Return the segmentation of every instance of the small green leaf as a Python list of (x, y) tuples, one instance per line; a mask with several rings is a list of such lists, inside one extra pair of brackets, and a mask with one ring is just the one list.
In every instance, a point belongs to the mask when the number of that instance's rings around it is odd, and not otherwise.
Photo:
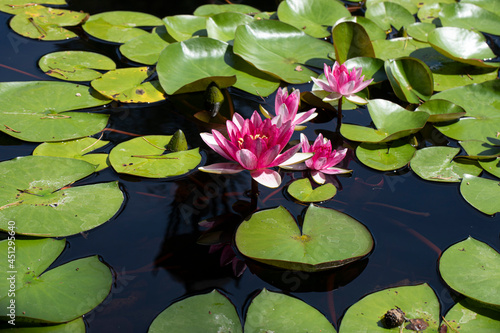
[(356, 148), (356, 156), (362, 163), (374, 169), (384, 171), (395, 170), (403, 167), (409, 163), (415, 152), (416, 148), (406, 142), (406, 140), (399, 140), (387, 143), (363, 143)]
[(328, 183), (313, 189), (311, 183), (309, 179), (303, 178), (304, 179), (297, 180), (290, 184), (287, 190), (290, 195), (296, 199), (302, 202), (320, 202), (328, 200), (332, 198), (337, 193), (336, 187), (332, 184)]
[[(486, 214), (492, 215), (500, 211), (500, 184), (498, 180), (492, 180), (478, 177), (471, 175), (464, 175), (460, 188), (460, 191), (465, 200), (475, 208)], [(500, 304), (497, 300), (496, 304)]]
[(149, 65), (153, 65), (157, 62), (161, 52), (169, 43), (165, 27), (157, 27), (149, 34), (141, 35), (129, 40), (119, 48), (121, 53), (130, 60), (143, 64)]

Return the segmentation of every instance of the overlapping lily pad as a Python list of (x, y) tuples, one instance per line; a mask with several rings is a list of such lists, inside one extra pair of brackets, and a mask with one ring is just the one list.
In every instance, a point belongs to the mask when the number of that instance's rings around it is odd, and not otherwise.
[[(6, 294), (12, 281), (8, 279), (15, 270), (15, 298), (16, 322), (35, 322), (58, 323), (70, 321), (80, 317), (91, 310), (104, 300), (110, 291), (112, 282), (112, 275), (110, 269), (95, 256), (75, 260), (46, 271), (46, 270), (65, 248), (65, 240), (47, 239), (26, 240), (16, 239), (15, 244), (15, 261), (12, 265), (6, 260), (0, 263), (0, 287), (2, 291), (0, 297), (0, 306), (5, 310), (10, 304), (11, 297)], [(9, 240), (2, 240), (0, 244), (0, 253), (7, 254)], [(0, 318), (6, 319), (4, 310)]]
[(156, 63), (162, 50), (169, 44), (168, 40), (170, 38), (166, 32), (166, 27), (157, 27), (149, 34), (139, 36), (129, 40), (127, 42), (120, 46), (120, 52), (126, 57), (131, 60), (142, 64), (151, 65)]
[(447, 4), (443, 6), (439, 14), (439, 18), (444, 26), (458, 27), (468, 29), (472, 29), (492, 34), (499, 34), (500, 30), (500, 16), (488, 10), (470, 3), (455, 3), (453, 4)]
[(0, 83), (0, 100), (2, 100), (2, 108), (0, 112), (0, 131), (22, 140), (35, 142), (67, 140), (92, 135), (100, 131), (106, 126), (109, 115), (84, 112), (66, 112), (98, 106), (109, 103), (109, 100), (91, 91), (87, 86), (64, 82), (36, 81), (31, 82), (6, 82)]
[(201, 156), (199, 153), (199, 148), (170, 152), (168, 145), (173, 136), (161, 136), (146, 136), (132, 139), (117, 145), (109, 154), (109, 161), (116, 172), (138, 176), (152, 178), (162, 178), (183, 175), (195, 168), (201, 161)]
[(199, 7), (194, 11), (194, 15), (201, 16), (212, 16), (220, 13), (227, 12), (234, 12), (248, 14), (255, 14), (261, 11), (251, 6), (240, 4), (209, 4), (207, 5), (203, 5)]
[(40, 1), (24, 0), (0, 0), (0, 11), (12, 14), (16, 14), (21, 13), (25, 11), (27, 7), (30, 7), (44, 5), (63, 5), (67, 4), (65, 0), (44, 0)]
[(385, 328), (382, 319), (388, 310), (400, 308), (405, 314), (406, 317), (411, 320), (421, 320), (421, 327), (425, 327), (425, 331), (432, 332), (436, 332), (439, 327), (440, 304), (436, 295), (430, 286), (426, 284), (412, 286), (407, 286), (385, 289), (366, 296), (349, 308), (345, 314), (342, 320), (339, 333), (357, 333), (361, 332), (380, 333), (391, 331), (398, 332), (405, 332), (424, 331), (424, 329), (417, 330), (408, 328), (409, 322), (403, 323), (403, 328), (396, 327), (391, 329)]
[(166, 27), (168, 34), (173, 37), (177, 41), (184, 41), (189, 39), (195, 36), (207, 36), (206, 25), (206, 18), (197, 16), (189, 15), (178, 15), (174, 16), (169, 16), (162, 19)]
[(341, 22), (354, 22), (362, 26), (363, 26), (369, 37), (371, 41), (380, 39), (385, 40), (386, 38), (386, 32), (382, 29), (375, 23), (369, 19), (362, 16), (349, 16), (339, 19), (335, 24), (335, 25)]
[(468, 157), (481, 160), (486, 160), (494, 158), (500, 156), (500, 140), (493, 139), (492, 142), (486, 142), (478, 140), (471, 140), (463, 141), (459, 142), (461, 146), (465, 149)]
[(224, 12), (219, 14), (214, 15), (208, 18), (207, 17), (206, 26), (208, 37), (214, 38), (222, 41), (227, 42), (234, 39), (236, 29), (239, 25), (243, 25), (251, 22), (255, 19), (253, 17), (242, 13), (228, 12)]
[(65, 333), (69, 332), (76, 333), (86, 333), (86, 327), (82, 317), (81, 317), (66, 323), (47, 326), (47, 325), (43, 324), (43, 326), (36, 326), (26, 327), (10, 328), (8, 332), (12, 332), (14, 333), (18, 332), (23, 333)]
[(404, 7), (396, 3), (390, 2), (380, 2), (368, 7), (365, 13), (365, 17), (371, 20), (376, 23), (379, 27), (385, 30), (390, 30), (392, 25), (399, 30), (402, 26), (407, 26), (415, 22), (415, 19), (411, 13)]
[(403, 38), (394, 38), (389, 40), (381, 39), (376, 40), (372, 41), (372, 45), (374, 49), (377, 58), (384, 60), (394, 59), (397, 58), (411, 56), (417, 58), (414, 53), (419, 52), (427, 51), (427, 49), (432, 49), (429, 44), (417, 40), (410, 37), (405, 37)]
[[(479, 163), (484, 170), (493, 175), (500, 178), (500, 159), (498, 156), (497, 158), (486, 160), (480, 160)], [(500, 147), (495, 147), (498, 148)]]
[(465, 200), (475, 208), (486, 214), (492, 215), (500, 211), (500, 202), (498, 199), (500, 196), (500, 183), (498, 180), (494, 180), (478, 177), (471, 175), (465, 175), (460, 186), (460, 191)]
[(500, 254), (488, 245), (470, 237), (465, 240), (453, 245), (443, 252), (439, 262), (439, 271), (444, 281), (454, 290), (486, 305), (496, 307), (496, 311), (500, 306), (500, 291), (498, 287), (498, 282), (500, 279)]
[(171, 305), (156, 317), (149, 328), (148, 333), (179, 332), (201, 333), (210, 332), (227, 332), (242, 333), (241, 324), (238, 315), (234, 306), (226, 297), (216, 290), (209, 293), (186, 298)]
[(301, 231), (293, 218), (287, 210), (281, 206), (276, 208), (256, 212), (239, 226), (236, 232), (236, 245), (242, 254), (258, 261), (278, 267), (289, 269), (307, 271), (319, 271), (341, 266), (359, 259), (365, 256), (372, 250), (373, 240), (369, 231), (360, 223), (348, 215), (332, 209), (318, 207), (311, 205), (307, 210)]
[(363, 26), (357, 23), (344, 21), (336, 24), (332, 30), (332, 36), (334, 43), (336, 59), (339, 63), (343, 63), (347, 60), (352, 58), (359, 57), (375, 58), (375, 54), (368, 34)]
[(436, 28), (435, 24), (429, 23), (420, 22), (409, 25), (407, 28), (407, 34), (415, 39), (416, 39), (422, 42), (427, 42), (428, 37), (428, 33)]
[(348, 70), (352, 70), (353, 68), (362, 69), (362, 75), (365, 76), (365, 80), (373, 79), (372, 84), (380, 82), (387, 80), (387, 76), (384, 69), (384, 61), (380, 59), (368, 57), (356, 57), (347, 60), (344, 64), (348, 69)]
[(444, 122), (458, 119), (466, 114), (465, 110), (461, 107), (449, 101), (445, 100), (438, 99), (434, 99), (425, 102), (417, 107), (414, 111), (424, 111), (430, 114), (428, 122)]
[(337, 333), (332, 325), (321, 312), (302, 301), (293, 297), (263, 289), (252, 301), (248, 309), (244, 328), (244, 332), (250, 333), (265, 332), (278, 332), (284, 329), (286, 332)]
[(397, 97), (402, 100), (410, 103), (417, 104), (430, 98), (433, 93), (433, 76), (428, 66), (423, 61), (409, 57), (404, 57), (402, 58), (387, 60), (385, 63), (385, 69), (391, 85)]
[(112, 70), (116, 68), (116, 65), (113, 60), (103, 55), (96, 53), (84, 51), (61, 51), (59, 52), (55, 52), (44, 55), (39, 61), (39, 66), (46, 74), (59, 79), (73, 81), (90, 81), (100, 77), (103, 74), (97, 70)]
[(374, 169), (383, 171), (396, 170), (408, 164), (412, 158), (417, 148), (414, 147), (405, 140), (397, 140), (389, 143), (363, 143), (356, 148), (356, 156), (362, 163)]
[(72, 183), (93, 173), (96, 167), (89, 163), (76, 159), (42, 156), (27, 156), (0, 163), (0, 230), (8, 230), (8, 221), (16, 221), (16, 233), (27, 235), (51, 237), (61, 237), (75, 234), (92, 229), (108, 221), (121, 207), (124, 197), (116, 182), (103, 183), (72, 187)]
[[(384, 2), (390, 2), (395, 3), (403, 7), (409, 12), (412, 14), (416, 14), (418, 10), (417, 6), (416, 1), (410, 0), (367, 0), (366, 3), (366, 7), (368, 8), (379, 3)], [(421, 4), (422, 2), (418, 3)]]
[(443, 91), (449, 89), (467, 85), (480, 83), (496, 79), (498, 75), (498, 68), (492, 67), (479, 67), (454, 61), (447, 63), (441, 63), (432, 69), (434, 81), (434, 91)]
[(336, 187), (332, 184), (328, 183), (313, 189), (311, 183), (308, 178), (305, 178), (294, 181), (288, 188), (288, 193), (294, 198), (302, 202), (320, 202), (328, 200), (332, 198), (337, 193)]
[(466, 298), (455, 305), (448, 311), (441, 326), (447, 326), (448, 330), (463, 333), (474, 333), (479, 332), (494, 333), (500, 331), (500, 312), (478, 306)]
[(283, 80), (290, 83), (302, 83), (309, 82), (311, 76), (317, 77), (318, 76), (315, 72), (308, 69), (305, 65), (319, 68), (323, 68), (324, 63), (331, 65), (334, 63), (327, 57), (335, 51), (333, 45), (325, 41), (316, 39), (306, 34), (302, 31), (294, 27), (282, 22), (270, 20), (257, 20), (244, 26), (240, 26), (236, 31), (234, 43), (234, 52), (253, 65), (263, 71), (278, 77)]

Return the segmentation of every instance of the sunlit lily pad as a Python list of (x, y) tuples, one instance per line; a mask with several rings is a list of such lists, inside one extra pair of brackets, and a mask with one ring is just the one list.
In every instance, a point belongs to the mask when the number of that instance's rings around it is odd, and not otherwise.
[(227, 12), (234, 12), (248, 14), (255, 14), (261, 11), (251, 6), (239, 4), (222, 4), (220, 5), (210, 4), (207, 5), (203, 5), (199, 7), (194, 11), (194, 15), (201, 16), (212, 16), (220, 13)]
[[(86, 327), (82, 317), (81, 317), (66, 323), (47, 326), (46, 324), (42, 324), (45, 326), (36, 326), (24, 327), (12, 328), (8, 329), (8, 333), (9, 332), (17, 333), (15, 332), (24, 333), (65, 333), (69, 332), (76, 333), (86, 333)], [(2, 332), (7, 332), (6, 330), (2, 330)]]
[(439, 18), (439, 14), (444, 5), (443, 1), (435, 3), (430, 3), (426, 4), (420, 8), (417, 14), (417, 15), (421, 22), (426, 23), (431, 23), (437, 26), (442, 26), (441, 22)]
[[(15, 299), (16, 323), (24, 321), (55, 323), (60, 323), (70, 321), (80, 317), (94, 308), (106, 298), (110, 291), (113, 279), (110, 269), (95, 256), (85, 258), (72, 261), (46, 271), (47, 269), (65, 248), (66, 240), (45, 239), (25, 240), (15, 239), (15, 261), (12, 265), (6, 260), (0, 263), (0, 287), (2, 291), (0, 297), (0, 306), (5, 310), (10, 304), (11, 297), (7, 294), (11, 281), (7, 278), (15, 274)], [(9, 240), (2, 240), (0, 244), (0, 251), (6, 258), (9, 245)], [(5, 315), (6, 311), (3, 311), (0, 318), (6, 319)]]
[(462, 0), (459, 2), (464, 4), (467, 3), (473, 4), (482, 8), (488, 10), (497, 15), (500, 15), (500, 1), (496, 0)]
[(365, 17), (371, 20), (376, 23), (379, 27), (387, 31), (391, 29), (391, 26), (394, 26), (398, 31), (402, 26), (407, 26), (415, 22), (415, 19), (411, 13), (406, 9), (402, 6), (396, 3), (390, 2), (380, 2), (372, 6), (368, 7), (365, 13)]
[(446, 100), (437, 99), (433, 99), (425, 102), (417, 107), (414, 111), (424, 111), (430, 114), (428, 122), (443, 122), (458, 119), (466, 114), (465, 110), (461, 107), (453, 103)]
[(421, 42), (417, 40), (410, 37), (404, 38), (395, 38), (388, 40), (376, 40), (372, 41), (372, 45), (374, 49), (377, 58), (384, 60), (386, 60), (404, 57), (411, 56), (418, 50), (426, 49), (427, 48), (432, 49), (428, 43)]
[(104, 153), (90, 154), (89, 153), (94, 150), (102, 147), (109, 143), (108, 141), (100, 140), (93, 138), (88, 137), (84, 138), (60, 142), (43, 143), (36, 147), (32, 154), (35, 156), (48, 156), (72, 158), (88, 162), (97, 166), (95, 170), (97, 172), (109, 166), (107, 161), (108, 155)]
[(89, 81), (98, 78), (103, 74), (97, 70), (112, 70), (116, 68), (116, 65), (113, 60), (103, 55), (96, 53), (84, 51), (61, 51), (59, 52), (55, 52), (44, 55), (39, 61), (39, 66), (46, 74), (59, 79), (73, 81)]
[(350, 16), (339, 19), (335, 24), (342, 22), (354, 22), (359, 24), (364, 27), (365, 31), (369, 34), (368, 35), (371, 41), (379, 39), (385, 40), (387, 36), (385, 31), (379, 27), (376, 23), (362, 16)]
[(445, 250), (441, 256), (439, 263), (439, 271), (444, 281), (454, 290), (470, 298), (491, 306), (500, 307), (500, 291), (498, 287), (498, 281), (500, 281), (500, 254), (488, 245), (470, 237), (465, 240), (455, 244)]
[(371, 79), (375, 80), (371, 84), (381, 82), (387, 79), (386, 73), (384, 69), (384, 61), (380, 59), (368, 57), (356, 57), (347, 60), (344, 64), (350, 71), (353, 68), (362, 68), (362, 73), (365, 77), (365, 80)]
[(447, 326), (448, 331), (464, 333), (474, 333), (478, 332), (485, 333), (495, 333), (500, 331), (500, 312), (489, 309), (483, 307), (479, 307), (466, 298), (462, 300), (451, 308), (447, 313), (441, 326)]
[(149, 81), (145, 82), (148, 77), (152, 74), (147, 67), (134, 67), (130, 68), (123, 68), (110, 71), (105, 74), (101, 77), (91, 82), (92, 87), (98, 91), (106, 97), (126, 103), (148, 103), (160, 101), (165, 99), (165, 94), (158, 80)]
[(82, 26), (86, 33), (94, 37), (107, 41), (119, 43), (124, 43), (131, 39), (141, 35), (149, 34), (148, 32), (137, 27), (146, 27), (163, 26), (163, 21), (159, 18), (150, 14), (128, 11), (111, 11), (92, 15)]
[[(500, 211), (500, 182), (497, 180), (492, 180), (484, 178), (472, 176), (473, 175), (465, 175), (460, 186), (460, 191), (465, 200), (475, 208), (486, 214), (492, 215)], [(500, 304), (498, 301), (497, 304)]]
[(289, 83), (302, 83), (309, 82), (311, 76), (318, 77), (316, 73), (308, 69), (305, 65), (319, 68), (323, 68), (324, 62), (332, 66), (332, 62), (328, 57), (329, 53), (334, 53), (334, 48), (331, 43), (313, 38), (302, 31), (294, 27), (282, 22), (270, 20), (255, 21), (244, 26), (240, 26), (236, 31), (234, 43), (234, 52), (261, 70), (274, 75)]
[(321, 312), (302, 301), (296, 298), (282, 294), (273, 292), (263, 289), (252, 301), (248, 309), (244, 328), (244, 332), (248, 333), (271, 332), (279, 332), (284, 330), (291, 333), (301, 332), (320, 333), (337, 333), (332, 325)]
[(328, 200), (332, 198), (337, 193), (336, 187), (332, 184), (328, 183), (313, 189), (311, 183), (308, 178), (304, 178), (295, 181), (287, 187), (288, 193), (294, 198), (302, 202), (320, 202)]
[(413, 0), (367, 0), (366, 3), (366, 7), (368, 8), (376, 4), (383, 2), (390, 2), (395, 3), (403, 7), (409, 12), (412, 14), (416, 14), (418, 10), (417, 6)]
[(352, 22), (340, 22), (335, 25), (332, 30), (332, 34), (335, 50), (336, 60), (340, 63), (344, 63), (346, 60), (357, 57), (362, 57), (375, 58), (375, 53), (368, 35), (364, 27), (358, 23)]
[[(479, 162), (482, 168), (489, 173), (495, 176), (500, 178), (500, 159), (498, 156), (497, 158), (486, 160), (479, 160)], [(498, 146), (494, 148), (499, 148)]]
[(442, 64), (432, 69), (434, 81), (434, 91), (443, 91), (449, 89), (467, 85), (480, 83), (496, 79), (498, 75), (498, 68), (492, 67), (479, 67), (454, 61), (452, 62)]
[(162, 19), (163, 21), (170, 36), (171, 36), (177, 41), (182, 41), (187, 40), (195, 36), (207, 36), (206, 25), (206, 18), (197, 16), (189, 15), (177, 15), (175, 16), (168, 16)]
[(0, 131), (19, 139), (27, 141), (39, 142), (48, 141), (58, 141), (72, 139), (92, 135), (100, 131), (106, 126), (109, 115), (84, 112), (66, 112), (98, 106), (109, 103), (109, 100), (92, 92), (87, 86), (64, 82), (44, 81), (34, 81), (32, 82), (6, 82), (0, 83), (0, 100), (2, 100), (2, 107), (0, 111)]
[(75, 26), (81, 23), (86, 18), (88, 14), (80, 12), (50, 8), (42, 6), (31, 6), (26, 8), (23, 12), (16, 15), (10, 20), (10, 27), (19, 34), (25, 37), (42, 40), (62, 40), (77, 37), (75, 33), (63, 27)]
[(167, 147), (173, 136), (146, 136), (135, 138), (119, 144), (110, 152), (109, 161), (116, 172), (121, 173), (150, 178), (163, 178), (182, 175), (195, 168), (201, 161), (201, 156), (198, 148), (174, 152), (170, 152)]
[(120, 52), (127, 58), (131, 60), (142, 64), (151, 65), (156, 63), (162, 50), (169, 44), (165, 27), (157, 27), (150, 34), (142, 35), (129, 40), (127, 42), (120, 46)]
[(230, 12), (222, 12), (224, 13), (217, 14), (211, 17), (207, 18), (206, 25), (207, 32), (209, 37), (220, 40), (226, 42), (234, 39), (236, 29), (239, 25), (243, 25), (251, 22), (254, 20), (251, 16), (240, 13)]
[(397, 140), (397, 141), (386, 143), (363, 143), (356, 148), (356, 156), (362, 163), (377, 170), (386, 171), (398, 169), (408, 164), (412, 158), (416, 150), (417, 149), (404, 140)]
[(433, 93), (433, 79), (432, 74), (428, 66), (423, 61), (409, 57), (405, 57), (391, 60), (386, 60), (385, 65), (385, 69), (391, 85), (397, 97), (402, 100), (410, 103), (417, 104), (430, 98)]
[(20, 234), (49, 237), (61, 237), (75, 234), (92, 229), (108, 221), (120, 208), (124, 198), (117, 182), (102, 183), (82, 186), (71, 186), (72, 183), (93, 173), (96, 166), (81, 160), (57, 157), (39, 156), (25, 156), (0, 163), (0, 230), (8, 230), (8, 221), (16, 221), (16, 232)]
[(500, 16), (495, 14), (492, 12), (470, 3), (457, 3), (453, 4), (445, 4), (439, 14), (439, 18), (444, 26), (456, 27), (468, 29), (472, 29), (483, 32), (498, 35), (500, 32)]
[(310, 36), (317, 38), (321, 38), (329, 36), (330, 34), (328, 27), (333, 25), (338, 20), (344, 17), (351, 16), (349, 11), (345, 7), (343, 3), (337, 0), (317, 0), (313, 1), (307, 0), (285, 0), (280, 3), (277, 12), (280, 21), (287, 23), (303, 31)]
[(433, 24), (431, 23), (427, 23), (419, 22), (409, 25), (407, 28), (407, 34), (413, 38), (422, 42), (427, 42), (427, 37), (429, 32), (435, 29), (437, 27)]
[(485, 160), (494, 158), (500, 155), (500, 140), (492, 140), (495, 142), (486, 142), (478, 140), (473, 140), (461, 141), (460, 144), (464, 149), (469, 157), (481, 160)]
[(425, 332), (437, 332), (439, 325), (440, 305), (439, 301), (431, 287), (426, 284), (412, 286), (404, 286), (395, 288), (385, 289), (366, 296), (349, 308), (344, 315), (341, 324), (339, 333), (353, 333), (368, 332), (373, 333), (396, 332), (401, 332), (408, 333), (417, 331), (407, 328), (410, 323), (404, 323), (402, 328), (396, 327), (391, 329), (385, 328), (383, 320), (384, 316), (389, 310), (398, 308), (405, 313), (406, 318), (414, 320), (421, 319), (426, 325)]
[(44, 0), (40, 1), (24, 0), (0, 0), (0, 11), (5, 12), (11, 14), (16, 14), (24, 12), (28, 7), (38, 6), (42, 5), (65, 5), (67, 4), (65, 0)]
[(210, 332), (227, 332), (242, 333), (241, 324), (238, 315), (234, 306), (226, 297), (216, 290), (209, 293), (186, 298), (171, 305), (157, 316), (151, 324), (148, 333), (179, 332), (201, 333)]
[(396, 140), (417, 132), (424, 126), (429, 117), (428, 113), (420, 111), (413, 112), (404, 109), (400, 106), (387, 100), (376, 99), (369, 101), (368, 106), (369, 112), (376, 129), (357, 125), (343, 123), (341, 127), (341, 134), (349, 140), (374, 143), (391, 141)]
[(353, 261), (358, 260), (365, 256), (372, 250), (373, 240), (369, 231), (360, 223), (348, 215), (332, 209), (318, 207), (311, 205), (307, 210), (301, 232), (294, 219), (286, 209), (281, 206), (276, 208), (256, 212), (239, 226), (236, 233), (236, 245), (242, 254), (258, 261), (282, 268), (306, 271), (319, 271), (341, 266)]

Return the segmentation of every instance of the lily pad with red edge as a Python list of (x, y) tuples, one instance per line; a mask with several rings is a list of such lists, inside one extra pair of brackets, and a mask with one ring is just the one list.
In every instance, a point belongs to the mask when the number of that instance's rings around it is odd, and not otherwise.
[(465, 175), (462, 180), (460, 187), (460, 192), (466, 201), (473, 206), (473, 207), (486, 214), (492, 215), (500, 211), (500, 183), (498, 180), (494, 180), (478, 177), (471, 175)]
[(396, 3), (390, 2), (380, 2), (368, 7), (365, 13), (365, 17), (375, 22), (378, 26), (386, 31), (390, 31), (393, 25), (398, 31), (401, 27), (410, 25), (415, 23), (415, 19), (411, 13), (404, 7)]
[(179, 332), (199, 333), (212, 332), (227, 332), (242, 333), (241, 325), (238, 314), (234, 306), (226, 297), (216, 290), (211, 291), (213, 292), (192, 296), (176, 302), (171, 305), (163, 311), (154, 319), (149, 328), (148, 333)]
[(498, 287), (498, 281), (500, 281), (500, 253), (485, 243), (470, 237), (462, 241), (453, 245), (444, 251), (439, 261), (439, 271), (444, 281), (455, 291), (481, 303), (482, 305), (498, 311), (500, 307), (500, 290)]
[(419, 320), (424, 323), (420, 326), (426, 326), (424, 331), (435, 332), (439, 329), (440, 315), (440, 303), (433, 289), (427, 283), (413, 286), (404, 286), (386, 289), (370, 294), (364, 297), (348, 309), (343, 316), (339, 330), (339, 333), (351, 333), (368, 332), (373, 333), (396, 332), (403, 332), (408, 333), (418, 331), (415, 329), (409, 329), (410, 322), (403, 323), (403, 328), (396, 327), (389, 329), (385, 327), (384, 316), (387, 312), (393, 309), (399, 309), (404, 312), (405, 317), (413, 321)]
[(428, 122), (444, 122), (458, 119), (465, 115), (466, 111), (461, 107), (447, 100), (433, 99), (434, 100), (429, 100), (423, 103), (416, 108), (415, 111), (423, 111), (429, 113), (430, 115)]
[(334, 26), (332, 30), (332, 38), (334, 43), (336, 59), (341, 64), (352, 58), (358, 57), (375, 58), (375, 53), (368, 34), (363, 26), (354, 22), (342, 21)]
[(335, 328), (321, 312), (299, 299), (279, 293), (272, 292), (264, 289), (252, 300), (247, 311), (244, 329), (246, 333), (267, 332), (278, 332), (283, 331), (290, 332), (331, 333), (336, 333)]
[(332, 184), (328, 183), (313, 189), (311, 183), (308, 178), (304, 178), (295, 181), (289, 185), (287, 190), (290, 195), (294, 198), (302, 202), (320, 202), (328, 200), (334, 197), (337, 191), (336, 187)]
[(478, 306), (477, 302), (473, 302), (470, 298), (465, 298), (453, 306), (447, 313), (440, 327), (447, 326), (448, 331), (464, 333), (474, 333), (478, 332), (485, 333), (495, 333), (500, 331), (500, 312)]
[(49, 237), (63, 237), (87, 231), (105, 223), (117, 213), (123, 203), (124, 197), (116, 182), (101, 183), (81, 186), (70, 186), (74, 182), (91, 174), (95, 171), (96, 166), (84, 161), (69, 158), (42, 156), (25, 156), (0, 163), (0, 230), (8, 231), (8, 221), (16, 221), (16, 234)]
[[(47, 270), (66, 247), (66, 241), (47, 238), (30, 240), (15, 239), (15, 271), (15, 294), (16, 324), (25, 323), (62, 323), (71, 321), (85, 314), (100, 304), (110, 292), (113, 279), (110, 269), (95, 256), (74, 260)], [(12, 298), (8, 293), (10, 288), (9, 271), (13, 271), (6, 259), (0, 263), (0, 306), (4, 309), (8, 307)], [(0, 244), (0, 253), (7, 255), (9, 240), (2, 240)], [(2, 320), (8, 320), (4, 312), (0, 315)]]
[(365, 165), (374, 169), (384, 171), (395, 170), (403, 167), (408, 164), (414, 155), (416, 148), (414, 147), (405, 140), (396, 140), (396, 141), (385, 143), (361, 143), (356, 149), (356, 156)]
[(372, 236), (365, 226), (350, 216), (335, 210), (310, 205), (306, 212), (302, 230), (300, 230), (295, 220), (286, 209), (281, 206), (271, 209), (259, 211), (253, 214), (239, 226), (236, 232), (236, 246), (242, 254), (255, 260), (280, 268), (312, 272), (325, 270), (341, 266), (363, 258), (370, 253), (374, 245)]

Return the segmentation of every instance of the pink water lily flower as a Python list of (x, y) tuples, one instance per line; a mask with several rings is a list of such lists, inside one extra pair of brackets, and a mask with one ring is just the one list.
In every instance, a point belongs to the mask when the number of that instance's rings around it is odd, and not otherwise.
[(341, 169), (343, 168), (334, 167), (343, 160), (347, 152), (347, 148), (340, 150), (332, 150), (332, 145), (330, 141), (319, 134), (311, 147), (309, 141), (305, 135), (301, 133), (301, 144), (303, 153), (314, 153), (314, 155), (303, 163), (287, 166), (286, 169), (295, 170), (303, 170), (310, 169), (313, 180), (319, 184), (324, 184), (326, 180), (325, 174), (329, 175), (347, 173), (351, 172), (351, 170)]
[(309, 110), (309, 111), (298, 113), (300, 98), (300, 91), (296, 88), (289, 94), (286, 88), (278, 88), (275, 99), (275, 116), (273, 117), (267, 110), (260, 106), (261, 113), (267, 118), (273, 119), (275, 123), (280, 115), (283, 123), (289, 120), (292, 122), (292, 126), (295, 127), (295, 130), (300, 130), (306, 127), (300, 125), (311, 120), (316, 117), (315, 108)]
[[(362, 68), (353, 68), (350, 72), (344, 64), (340, 65), (336, 61), (334, 65), (331, 69), (327, 64), (324, 64), (324, 73), (326, 77), (326, 80), (311, 78), (314, 82), (321, 90), (325, 92), (322, 97), (323, 101), (328, 103), (329, 102), (337, 100), (343, 97), (352, 102), (358, 104), (364, 104), (368, 103), (365, 99), (360, 97), (355, 94), (368, 86), (374, 79), (364, 81), (364, 74), (362, 77)], [(313, 90), (314, 94), (318, 95), (318, 90)], [(323, 95), (320, 92), (319, 95)]]
[(280, 116), (274, 124), (270, 119), (262, 120), (256, 110), (250, 119), (245, 119), (240, 115), (235, 113), (231, 121), (227, 120), (226, 125), (229, 139), (226, 139), (218, 130), (212, 130), (212, 133), (200, 133), (206, 144), (219, 154), (236, 163), (219, 163), (199, 168), (201, 171), (220, 174), (227, 173), (231, 174), (240, 172), (248, 169), (252, 178), (259, 183), (270, 188), (277, 188), (281, 183), (281, 177), (275, 170), (269, 169), (278, 166), (284, 166), (302, 162), (313, 155), (309, 153), (297, 153), (300, 148), (299, 144), (281, 153), (289, 141), (294, 131), (291, 121), (282, 122)]

